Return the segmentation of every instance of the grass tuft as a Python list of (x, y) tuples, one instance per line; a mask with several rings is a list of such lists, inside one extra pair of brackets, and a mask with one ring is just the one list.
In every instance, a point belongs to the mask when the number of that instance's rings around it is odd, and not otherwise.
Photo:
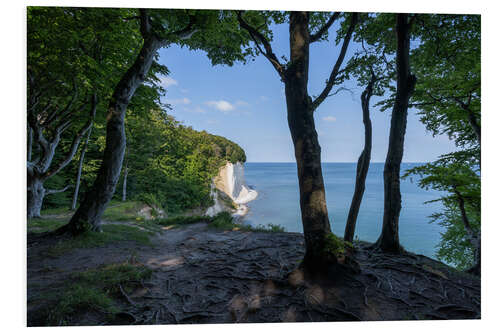
[(186, 225), (203, 222), (210, 222), (212, 218), (207, 216), (203, 216), (196, 215), (192, 216), (179, 216), (168, 218), (156, 219), (155, 222), (156, 223), (163, 226), (179, 226)]
[(46, 251), (47, 255), (55, 257), (77, 248), (91, 248), (103, 246), (107, 244), (119, 241), (134, 241), (143, 245), (152, 245), (150, 238), (155, 233), (151, 231), (142, 229), (135, 226), (116, 224), (102, 225), (103, 232), (93, 232), (89, 231), (73, 238), (61, 240)]
[(27, 224), (27, 228), (28, 232), (40, 233), (52, 231), (68, 223), (68, 218), (31, 218), (33, 219), (28, 219)]
[(123, 202), (111, 201), (107, 208), (103, 214), (102, 219), (110, 221), (140, 221), (145, 219), (137, 215), (139, 211), (144, 205), (144, 203), (137, 201), (129, 201)]
[(129, 292), (139, 285), (142, 281), (151, 277), (152, 270), (146, 267), (139, 265), (133, 265), (128, 262), (123, 263), (107, 265), (97, 268), (73, 274), (71, 283), (68, 283), (63, 293), (59, 294), (46, 295), (45, 297), (51, 298), (53, 306), (49, 309), (46, 322), (47, 325), (67, 325), (73, 323), (76, 317), (84, 315), (89, 312), (96, 312), (102, 314), (109, 321), (113, 320), (115, 314), (120, 311), (117, 300), (121, 295), (121, 290), (125, 290)]

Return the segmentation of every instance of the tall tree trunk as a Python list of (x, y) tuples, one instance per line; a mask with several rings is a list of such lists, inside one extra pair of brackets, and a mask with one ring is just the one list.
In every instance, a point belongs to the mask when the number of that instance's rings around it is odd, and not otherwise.
[(309, 32), (308, 28), (309, 12), (291, 12), (290, 17), (290, 57), (291, 63), (285, 73), (285, 89), (287, 108), (288, 122), (295, 151), (298, 175), (300, 195), (300, 203), (306, 250), (303, 265), (310, 269), (316, 270), (322, 267), (325, 261), (323, 250), (327, 234), (331, 233), (325, 197), (325, 192), (321, 164), (321, 151), (315, 126), (311, 102), (307, 89), (309, 58)]
[(115, 89), (109, 103), (106, 130), (106, 143), (102, 163), (95, 181), (91, 188), (86, 192), (83, 201), (71, 219), (68, 225), (60, 231), (64, 231), (68, 228), (74, 235), (90, 230), (101, 231), (101, 216), (114, 193), (121, 171), (126, 144), (126, 140), (124, 120), (127, 107), (136, 90), (144, 81), (153, 61), (154, 56), (162, 44), (152, 33), (144, 39), (144, 43), (137, 58), (121, 79)]
[(81, 179), (81, 175), (84, 161), (85, 154), (87, 149), (92, 130), (92, 127), (90, 127), (83, 147), (79, 161), (79, 163), (76, 180), (74, 193), (73, 196), (71, 210), (75, 210), (77, 202), (80, 184)]
[(27, 204), (27, 217), (32, 218), (41, 217), (41, 210), (46, 191), (43, 185), (43, 181), (35, 175), (28, 175), (28, 181)]
[(123, 202), (126, 201), (127, 195), (127, 186), (128, 168), (128, 161), (126, 161), (125, 165), (123, 178), (122, 193), (122, 200)]
[(397, 14), (396, 20), (397, 48), (396, 55), (397, 87), (395, 101), (392, 113), (388, 152), (385, 163), (384, 172), (384, 210), (382, 232), (376, 244), (382, 251), (399, 253), (402, 249), (399, 242), (399, 218), (401, 207), (400, 178), (400, 167), (403, 155), (409, 99), (415, 87), (416, 77), (410, 73), (409, 56), (410, 44), (408, 14)]
[(356, 223), (362, 199), (365, 189), (365, 184), (371, 158), (372, 140), (372, 124), (370, 118), (369, 104), (373, 92), (373, 88), (376, 78), (372, 73), (372, 77), (368, 85), (361, 96), (361, 100), (363, 115), (363, 121), (365, 133), (364, 147), (362, 152), (359, 157), (356, 172), (356, 179), (355, 188), (346, 224), (344, 236), (344, 241), (352, 242), (354, 237)]
[(27, 151), (27, 161), (30, 162), (32, 157), (32, 153), (33, 135), (33, 131), (31, 127), (31, 126), (28, 125), (28, 134)]

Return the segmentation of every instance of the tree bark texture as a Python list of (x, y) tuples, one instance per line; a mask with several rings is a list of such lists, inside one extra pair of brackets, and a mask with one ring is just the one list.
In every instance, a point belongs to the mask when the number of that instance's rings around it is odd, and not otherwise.
[(371, 97), (373, 93), (373, 86), (376, 79), (373, 74), (372, 77), (368, 85), (361, 95), (361, 100), (363, 116), (364, 132), (365, 130), (364, 146), (363, 150), (359, 157), (357, 165), (355, 188), (346, 224), (344, 236), (344, 241), (353, 242), (357, 218), (365, 189), (365, 184), (371, 158), (372, 142), (372, 125), (370, 117), (369, 105)]
[(28, 187), (29, 189), (27, 193), (27, 218), (36, 218), (41, 216), (41, 210), (46, 191), (43, 185), (43, 181), (38, 177), (28, 177)]
[(411, 74), (409, 60), (410, 41), (409, 34), (410, 25), (408, 21), (408, 14), (397, 14), (396, 21), (397, 46), (396, 57), (397, 83), (396, 95), (392, 113), (388, 152), (385, 163), (384, 172), (384, 210), (382, 232), (376, 244), (382, 251), (398, 253), (402, 250), (399, 241), (399, 218), (401, 207), (400, 176), (400, 168), (403, 155), (407, 118), (409, 100), (414, 89), (416, 81), (415, 76)]
[(148, 73), (157, 50), (161, 47), (161, 43), (152, 33), (144, 38), (144, 42), (139, 54), (134, 63), (123, 76), (115, 88), (108, 107), (108, 114), (106, 120), (106, 142), (102, 162), (96, 178), (91, 188), (87, 191), (81, 204), (71, 219), (67, 227), (73, 234), (79, 234), (88, 230), (101, 231), (101, 217), (107, 205), (113, 196), (121, 171), (126, 144), (125, 126), (124, 121), (127, 107), (136, 90), (144, 81)]
[(123, 179), (122, 192), (122, 201), (125, 202), (127, 198), (127, 186), (128, 168), (128, 163), (125, 164)]
[(29, 125), (28, 128), (28, 134), (27, 151), (27, 161), (31, 163), (32, 155), (33, 135), (33, 131), (31, 127)]
[(284, 79), (287, 108), (288, 123), (293, 143), (297, 165), (300, 195), (300, 203), (306, 250), (304, 261), (305, 267), (318, 268), (323, 264), (324, 256), (323, 250), (326, 237), (331, 231), (325, 197), (325, 191), (321, 165), (321, 150), (315, 128), (313, 113), (311, 106), (311, 100), (307, 91), (309, 62), (309, 12), (291, 12), (290, 17), (290, 56), (291, 64), (286, 70)]
[(80, 156), (77, 174), (75, 185), (75, 188), (73, 196), (71, 210), (75, 210), (78, 199), (78, 195), (80, 186), (82, 169), (83, 167), (84, 159), (88, 145), (92, 130), (92, 127), (90, 127), (83, 147), (82, 146), (82, 151)]

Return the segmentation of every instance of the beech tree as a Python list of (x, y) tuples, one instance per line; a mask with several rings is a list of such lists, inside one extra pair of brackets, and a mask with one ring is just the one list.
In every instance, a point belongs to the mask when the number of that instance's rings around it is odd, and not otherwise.
[(410, 64), (410, 30), (411, 24), (409, 20), (409, 14), (396, 14), (396, 64), (397, 84), (392, 114), (389, 141), (389, 145), (384, 170), (384, 208), (382, 232), (375, 245), (383, 251), (399, 253), (402, 249), (399, 240), (399, 219), (401, 208), (400, 175), (400, 168), (403, 155), (409, 100), (414, 90), (416, 82), (416, 77), (411, 73)]
[[(124, 123), (127, 108), (136, 90), (144, 83), (159, 49), (174, 43), (187, 46), (193, 49), (204, 49), (214, 64), (222, 63), (231, 65), (235, 60), (245, 60), (245, 50), (241, 48), (245, 41), (242, 36), (234, 33), (236, 20), (222, 11), (139, 9), (139, 15), (130, 18), (140, 22), (140, 32), (143, 42), (142, 46), (134, 62), (121, 77), (114, 89), (108, 104), (108, 115), (106, 119), (106, 144), (101, 165), (93, 185), (85, 194), (83, 201), (67, 225), (61, 228), (58, 232), (64, 232), (68, 230), (74, 235), (82, 233), (88, 230), (99, 231), (101, 223), (101, 216), (114, 193), (121, 171), (126, 144), (126, 139)], [(196, 34), (199, 30), (204, 33)]]
[(361, 97), (361, 108), (363, 116), (364, 134), (364, 147), (357, 161), (355, 187), (349, 210), (344, 233), (344, 241), (353, 242), (358, 215), (365, 189), (365, 184), (370, 164), (372, 144), (372, 126), (370, 118), (370, 101), (373, 96), (383, 96), (391, 87), (391, 83), (395, 77), (394, 59), (388, 53), (392, 52), (391, 42), (395, 38), (387, 35), (387, 27), (393, 26), (393, 22), (387, 22), (387, 18), (382, 14), (362, 14), (354, 34), (353, 40), (359, 43), (361, 47), (354, 54), (349, 61), (343, 74), (343, 80), (354, 78), (360, 87), (364, 87)]
[[(114, 83), (117, 71), (128, 62), (130, 50), (136, 44), (133, 30), (130, 23), (121, 19), (125, 15), (129, 15), (131, 10), (58, 7), (28, 7), (28, 51), (27, 55), (28, 71), (28, 100), (27, 104), (28, 134), (28, 159), (27, 163), (28, 181), (28, 217), (39, 216), (45, 194), (62, 192), (53, 190), (45, 191), (42, 183), (58, 174), (69, 165), (76, 153), (83, 136), (88, 132), (94, 119), (100, 121), (99, 105), (98, 101), (109, 94), (109, 87)], [(121, 33), (125, 34), (129, 40), (121, 39)], [(118, 56), (112, 52), (124, 52), (128, 52)], [(74, 182), (66, 182), (65, 190)], [(161, 73), (162, 67), (156, 71)]]
[(371, 76), (370, 81), (361, 95), (361, 103), (363, 116), (364, 132), (364, 147), (358, 159), (356, 170), (356, 175), (355, 188), (346, 223), (344, 238), (345, 241), (352, 242), (354, 237), (356, 223), (362, 199), (365, 189), (365, 183), (371, 159), (372, 139), (372, 125), (370, 117), (370, 101), (374, 91), (374, 86), (377, 80), (375, 73), (371, 69)]
[(241, 28), (247, 31), (262, 55), (269, 60), (285, 87), (288, 123), (294, 147), (296, 160), (300, 194), (300, 204), (306, 251), (303, 262), (304, 268), (314, 271), (324, 269), (326, 264), (336, 264), (336, 258), (326, 253), (325, 249), (329, 238), (332, 234), (326, 205), (324, 184), (321, 165), (321, 149), (319, 143), (314, 121), (314, 112), (329, 95), (338, 78), (359, 14), (344, 14), (348, 23), (342, 43), (341, 49), (324, 88), (318, 96), (313, 99), (308, 93), (309, 65), (309, 49), (311, 44), (325, 39), (331, 26), (342, 15), (338, 11), (332, 14), (301, 12), (290, 12), (286, 18), (284, 14), (272, 14), (275, 21), (282, 22), (288, 19), (290, 38), (290, 50), (289, 61), (282, 63), (274, 53), (269, 39), (263, 31), (255, 24), (257, 20), (254, 12), (245, 13), (239, 10), (238, 17)]
[(414, 50), (412, 56), (415, 71), (419, 79), (411, 104), (417, 109), (422, 121), (428, 130), (435, 135), (444, 133), (454, 140), (458, 147), (464, 147), (481, 146), (481, 125), (480, 121), (481, 111), (481, 21), (480, 15), (416, 15), (415, 30), (420, 42), (419, 46)]
[(480, 230), (481, 218), (480, 202), (481, 194), (481, 71), (480, 50), (481, 34), (480, 15), (439, 15), (417, 15), (415, 22), (416, 33), (420, 40), (419, 46), (412, 52), (414, 67), (419, 78), (411, 104), (416, 108), (422, 122), (433, 135), (446, 134), (453, 140), (459, 150), (441, 156), (435, 161), (408, 170), (404, 176), (418, 175), (420, 178), (418, 185), (424, 188), (433, 188), (448, 193), (437, 200), (443, 202), (443, 211), (436, 212), (431, 216), (433, 221), (445, 227), (437, 253), (438, 258), (454, 264), (461, 269), (467, 269), (472, 273), (480, 275), (481, 269), (481, 234)]
[(81, 151), (78, 166), (77, 174), (75, 184), (75, 188), (72, 201), (71, 210), (75, 210), (78, 198), (79, 189), (80, 187), (82, 170), (84, 162), (85, 156), (89, 142), (90, 137), (92, 132), (92, 123), (87, 133), (86, 139)]
[[(455, 264), (460, 268), (465, 269), (474, 274), (480, 275), (481, 269), (481, 236), (480, 227), (481, 205), (481, 186), (479, 171), (476, 165), (470, 164), (462, 158), (458, 158), (458, 154), (449, 154), (442, 157), (437, 161), (413, 168), (407, 171), (404, 176), (417, 175), (421, 177), (418, 181), (419, 186), (426, 189), (430, 188), (446, 193), (436, 200), (443, 203), (444, 208), (443, 212), (437, 212), (432, 215), (432, 220), (446, 227), (438, 252), (438, 257)], [(458, 245), (464, 241), (467, 245)]]
[[(28, 111), (28, 122), (30, 130), (33, 136), (33, 141), (29, 142), (30, 146), (34, 143), (40, 149), (36, 159), (32, 160), (29, 153), (27, 164), (28, 196), (27, 206), (28, 214), (28, 218), (39, 217), (45, 195), (62, 192), (68, 189), (69, 185), (60, 190), (50, 189), (48, 190), (44, 188), (44, 182), (55, 175), (70, 163), (77, 151), (80, 142), (85, 133), (89, 130), (96, 113), (97, 101), (96, 95), (94, 94), (90, 103), (83, 102), (82, 106), (78, 107), (75, 105), (78, 90), (75, 84), (73, 87), (73, 95), (64, 107), (58, 107), (53, 100), (47, 100), (45, 105), (41, 104), (40, 100), (43, 94), (42, 87), (39, 86), (36, 79), (32, 73), (28, 73), (29, 78)], [(90, 114), (86, 123), (77, 130), (73, 137), (73, 141), (68, 151), (62, 161), (53, 165), (53, 161), (58, 147), (61, 141), (61, 137), (66, 131), (72, 127), (74, 115), (86, 108), (90, 108)]]

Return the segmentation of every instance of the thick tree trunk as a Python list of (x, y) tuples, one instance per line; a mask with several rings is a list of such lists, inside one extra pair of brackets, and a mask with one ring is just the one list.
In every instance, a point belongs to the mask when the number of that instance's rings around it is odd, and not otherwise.
[(75, 210), (78, 198), (79, 189), (81, 180), (81, 176), (84, 160), (85, 155), (88, 145), (92, 130), (92, 127), (90, 127), (83, 147), (82, 146), (82, 151), (80, 156), (77, 174), (74, 193), (73, 196), (71, 210)]
[(41, 210), (46, 191), (43, 185), (43, 181), (37, 177), (28, 175), (28, 181), (27, 204), (27, 217), (32, 218), (41, 217)]
[(373, 86), (375, 82), (375, 77), (372, 75), (372, 79), (362, 94), (361, 99), (363, 115), (363, 121), (365, 133), (364, 148), (358, 160), (356, 172), (356, 179), (355, 188), (346, 224), (344, 236), (344, 241), (352, 242), (354, 237), (356, 223), (362, 199), (365, 189), (365, 184), (371, 158), (372, 140), (372, 124), (370, 118), (369, 104), (373, 91)]
[(294, 146), (297, 165), (300, 195), (300, 203), (306, 250), (303, 265), (311, 270), (321, 269), (325, 262), (325, 256), (323, 252), (326, 236), (331, 232), (325, 197), (325, 192), (321, 166), (321, 150), (315, 128), (313, 113), (311, 106), (311, 100), (307, 92), (309, 56), (309, 35), (308, 26), (309, 14), (305, 12), (292, 12), (290, 16), (290, 40), (291, 64), (285, 73), (285, 89), (287, 108), (288, 122)]
[(396, 66), (397, 70), (397, 87), (394, 107), (392, 113), (389, 142), (389, 146), (384, 169), (384, 211), (382, 232), (376, 244), (382, 251), (399, 253), (402, 249), (399, 242), (399, 218), (401, 207), (400, 178), (400, 167), (403, 155), (409, 99), (415, 87), (416, 77), (410, 73), (409, 56), (410, 44), (408, 14), (397, 14), (397, 21), (396, 25), (397, 41)]
[(121, 171), (126, 144), (126, 139), (124, 121), (127, 107), (136, 90), (144, 81), (153, 61), (154, 56), (162, 44), (152, 34), (146, 38), (138, 56), (134, 63), (121, 79), (116, 87), (109, 103), (106, 131), (106, 143), (102, 163), (95, 181), (91, 188), (86, 192), (84, 199), (67, 226), (60, 231), (69, 229), (74, 235), (90, 230), (101, 231), (101, 216), (114, 193)]

